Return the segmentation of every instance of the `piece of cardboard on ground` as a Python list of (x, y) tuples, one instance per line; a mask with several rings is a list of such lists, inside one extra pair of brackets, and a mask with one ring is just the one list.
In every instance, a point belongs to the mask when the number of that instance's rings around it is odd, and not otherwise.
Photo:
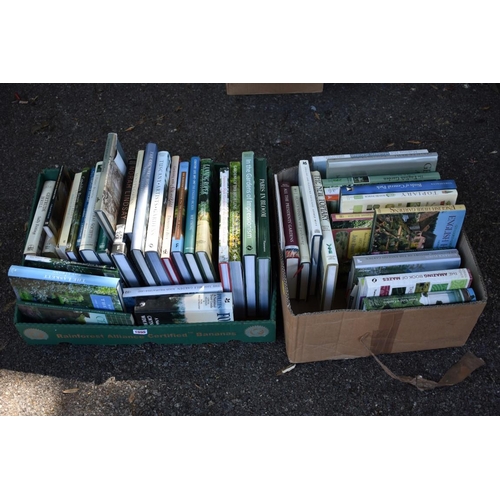
[(274, 94), (297, 93), (319, 93), (323, 91), (323, 83), (226, 83), (226, 90), (228, 95), (239, 95), (262, 94)]

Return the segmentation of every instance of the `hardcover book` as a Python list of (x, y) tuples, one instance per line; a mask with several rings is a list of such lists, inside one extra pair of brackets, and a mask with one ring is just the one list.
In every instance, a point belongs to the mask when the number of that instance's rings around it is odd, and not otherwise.
[(335, 177), (342, 177), (354, 175), (378, 175), (427, 172), (435, 171), (437, 167), (438, 153), (427, 153), (417, 154), (399, 154), (387, 156), (378, 156), (342, 158), (335, 159), (331, 158), (327, 160), (326, 178)]
[(472, 283), (472, 275), (469, 269), (465, 268), (441, 270), (423, 272), (399, 274), (392, 274), (364, 277), (359, 278), (358, 282), (357, 293), (355, 304), (355, 308), (359, 309), (363, 307), (363, 301), (365, 297), (397, 295), (443, 291), (471, 287)]
[(451, 179), (440, 179), (438, 180), (428, 180), (405, 182), (372, 183), (368, 184), (349, 185), (341, 186), (341, 196), (352, 195), (358, 195), (380, 193), (399, 193), (421, 191), (426, 191), (457, 190), (456, 182)]
[(54, 237), (50, 237), (49, 235), (45, 235), (44, 246), (43, 244), (42, 252), (42, 256), (54, 258), (58, 258), (58, 255), (56, 249), (56, 242)]
[(400, 156), (416, 156), (429, 153), (427, 149), (420, 150), (408, 150), (384, 152), (379, 152), (351, 154), (340, 154), (332, 155), (312, 156), (312, 170), (318, 170), (321, 174), (322, 178), (328, 177), (327, 173), (328, 161), (353, 161), (359, 159), (368, 159), (373, 158), (373, 160), (384, 161), (388, 162), (395, 161), (390, 158), (396, 158)]
[(155, 298), (150, 298), (142, 300), (134, 309), (134, 315), (137, 323), (143, 325), (149, 325), (189, 323), (221, 322), (234, 321), (233, 311), (232, 292), (218, 292), (216, 293), (202, 293), (178, 295), (162, 296)]
[(331, 229), (330, 221), (320, 173), (317, 171), (312, 171), (311, 176), (314, 185), (316, 200), (320, 218), (320, 222), (323, 235), (321, 243), (321, 256), (319, 266), (319, 270), (320, 288), (321, 292), (320, 297), (320, 310), (332, 310), (337, 284), (339, 269), (339, 263)]
[(234, 161), (229, 164), (230, 173), (229, 184), (229, 236), (228, 240), (229, 250), (229, 264), (234, 306), (234, 315), (236, 320), (244, 320), (246, 316), (246, 304), (245, 287), (243, 266), (241, 248), (241, 161)]
[(187, 261), (184, 254), (184, 249), (186, 226), (186, 220), (188, 196), (188, 191), (189, 173), (190, 165), (189, 161), (181, 161), (179, 167), (177, 179), (176, 206), (175, 206), (171, 252), (176, 268), (180, 275), (180, 281), (187, 283), (193, 283), (193, 278)]
[(456, 248), (460, 236), (466, 212), (466, 205), (446, 205), (444, 206), (415, 207), (377, 209), (375, 213), (374, 222), (371, 240), (371, 253), (384, 252), (391, 252)]
[(296, 226), (293, 209), (292, 192), (292, 186), (286, 182), (280, 183), (280, 194), (281, 210), (283, 219), (284, 237), (284, 261), (290, 299), (297, 299), (298, 282), (300, 259), (300, 250)]
[(310, 288), (309, 295), (316, 293), (316, 283), (318, 275), (318, 269), (321, 251), (321, 244), (323, 235), (317, 203), (315, 191), (311, 175), (311, 171), (307, 160), (300, 160), (298, 170), (298, 183), (301, 193), (304, 213), (306, 220), (311, 259), (311, 264)]
[(355, 213), (371, 211), (381, 208), (395, 208), (415, 207), (451, 205), (455, 204), (458, 196), (458, 191), (455, 189), (447, 189), (443, 190), (418, 191), (406, 192), (379, 193), (352, 195), (341, 195), (340, 202), (340, 213)]
[(67, 324), (87, 324), (110, 325), (135, 325), (134, 316), (130, 313), (104, 310), (90, 309), (79, 307), (68, 307), (57, 305), (29, 302), (17, 300), (16, 305), (22, 315), (30, 321), (38, 323)]
[(190, 160), (190, 169), (188, 185), (188, 195), (187, 204), (185, 237), (184, 244), (184, 255), (187, 262), (194, 282), (197, 283), (203, 283), (204, 281), (197, 261), (195, 255), (198, 197), (200, 170), (200, 157), (194, 155)]
[(346, 186), (354, 186), (367, 184), (413, 182), (417, 182), (431, 180), (437, 180), (441, 179), (441, 175), (437, 170), (432, 172), (411, 173), (403, 174), (398, 174), (398, 173), (383, 175), (366, 175), (330, 178), (323, 178), (323, 185), (325, 189), (328, 188)]
[(129, 242), (125, 232), (128, 219), (131, 213), (132, 193), (136, 179), (137, 165), (136, 160), (129, 160), (129, 163), (123, 187), (120, 206), (117, 218), (115, 234), (111, 249), (111, 258), (114, 264), (119, 270), (122, 278), (126, 286), (140, 286), (142, 283), (141, 278), (129, 254)]
[(257, 243), (257, 315), (261, 318), (269, 318), (272, 286), (271, 234), (270, 227), (271, 220), (269, 200), (268, 175), (267, 159), (258, 157), (255, 160), (255, 188), (256, 210)]
[(51, 199), (49, 203), (43, 228), (48, 236), (57, 240), (64, 215), (74, 175), (65, 165), (59, 167), (59, 173), (57, 177)]
[(69, 260), (76, 261), (80, 261), (81, 259), (78, 252), (80, 229), (84, 230), (81, 224), (84, 217), (84, 213), (87, 197), (90, 193), (89, 186), (94, 174), (94, 168), (87, 168), (82, 171), (82, 177), (79, 186), (74, 210), (65, 251)]
[(170, 186), (176, 173), (178, 164), (178, 157), (171, 158), (169, 152), (165, 151), (159, 151), (157, 157), (153, 186), (150, 202), (148, 221), (144, 251), (145, 259), (157, 285), (168, 285), (173, 282), (162, 260), (164, 249), (163, 236), (164, 238), (164, 228), (169, 220), (171, 225), (171, 216), (165, 212), (169, 204), (169, 197), (172, 190)]
[(9, 269), (8, 275), (17, 299), (29, 302), (36, 302), (60, 305), (82, 307), (91, 309), (123, 311), (120, 279), (111, 277), (42, 269), (23, 266), (12, 265)]
[(195, 251), (197, 260), (205, 282), (212, 282), (219, 281), (214, 268), (213, 259), (213, 223), (212, 219), (213, 201), (212, 185), (214, 181), (213, 176), (213, 161), (209, 159), (201, 159), (199, 192), (198, 195), (198, 206)]
[(45, 220), (48, 208), (55, 186), (55, 180), (46, 180), (44, 184), (40, 195), (35, 213), (30, 228), (24, 250), (25, 255), (30, 254), (34, 255), (41, 254), (46, 234), (43, 229), (43, 225)]
[(309, 282), (311, 263), (305, 223), (303, 212), (299, 186), (291, 186), (292, 198), (294, 217), (296, 224), (296, 228), (300, 259), (298, 269), (297, 298), (301, 300), (307, 300), (309, 289)]
[(99, 226), (99, 230), (98, 237), (96, 247), (96, 252), (101, 263), (105, 265), (111, 266), (115, 265), (114, 264), (111, 257), (111, 251), (112, 241), (108, 238), (107, 234), (103, 228)]
[(223, 164), (219, 169), (219, 231), (218, 254), (218, 259), (219, 275), (223, 286), (223, 290), (227, 292), (231, 291), (231, 282), (229, 264), (229, 166)]
[(146, 284), (151, 285), (156, 285), (156, 282), (147, 264), (144, 254), (149, 212), (150, 200), (153, 187), (154, 175), (158, 152), (158, 146), (154, 143), (147, 143), (145, 150), (144, 157), (136, 202), (136, 208), (130, 246), (130, 252), (138, 270)]
[(57, 258), (53, 258), (35, 255), (26, 255), (24, 261), (24, 266), (44, 269), (71, 272), (73, 273), (88, 274), (118, 278), (120, 277), (119, 271), (114, 267), (103, 265), (98, 265), (81, 262), (76, 262)]
[(472, 302), (476, 300), (475, 291), (471, 288), (460, 289), (434, 292), (424, 292), (401, 295), (395, 295), (372, 297), (365, 297), (363, 301), (363, 310), (399, 309), (400, 308), (417, 307), (431, 305), (439, 305), (455, 303)]
[(257, 239), (255, 197), (255, 183), (254, 152), (250, 151), (246, 151), (242, 153), (242, 248), (244, 271), (244, 276), (247, 307), (247, 315), (250, 317), (255, 317), (257, 313), (257, 286), (256, 263)]
[(56, 246), (56, 251), (60, 259), (68, 260), (68, 257), (66, 253), (66, 247), (68, 243), (68, 239), (72, 222), (73, 216), (75, 210), (80, 184), (82, 180), (82, 172), (78, 172), (74, 174), (71, 188), (68, 199)]
[(142, 173), (145, 150), (139, 150), (134, 164), (134, 160), (129, 160), (128, 169), (133, 171), (133, 177), (129, 195), (129, 199), (124, 232), (124, 233), (129, 242), (132, 237), (138, 194)]
[(97, 216), (94, 210), (99, 182), (102, 172), (102, 160), (95, 165), (93, 180), (91, 185), (89, 185), (89, 193), (87, 198), (84, 218), (82, 220), (81, 224), (83, 225), (78, 248), (80, 257), (86, 262), (90, 263), (99, 264), (101, 263), (97, 254), (96, 249), (99, 225), (97, 221)]
[(111, 242), (114, 238), (117, 218), (120, 207), (122, 189), (127, 169), (127, 159), (116, 133), (109, 133), (107, 137), (102, 166), (102, 171), (97, 191), (97, 195), (94, 209), (96, 213), (98, 222)]
[(162, 235), (162, 239), (160, 257), (164, 267), (167, 271), (169, 280), (171, 284), (177, 284), (182, 283), (182, 278), (175, 264), (172, 254), (172, 240), (174, 232), (174, 225), (177, 185), (180, 161), (180, 157), (177, 155), (172, 157), (172, 162), (168, 187), (168, 192), (164, 212), (164, 219)]

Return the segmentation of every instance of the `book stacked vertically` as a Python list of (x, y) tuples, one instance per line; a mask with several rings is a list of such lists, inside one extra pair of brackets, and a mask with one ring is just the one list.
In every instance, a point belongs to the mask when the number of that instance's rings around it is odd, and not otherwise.
[(17, 307), (25, 319), (39, 322), (92, 323), (143, 325), (259, 319), (270, 319), (272, 281), (267, 164), (265, 158), (255, 158), (253, 152), (245, 150), (239, 158), (224, 164), (197, 155), (185, 160), (149, 142), (131, 158), (127, 158), (116, 133), (109, 133), (103, 158), (88, 167), (74, 173), (65, 167), (53, 169), (42, 187), (27, 237), (22, 265), (13, 265), (9, 270), (9, 277), (17, 298)]

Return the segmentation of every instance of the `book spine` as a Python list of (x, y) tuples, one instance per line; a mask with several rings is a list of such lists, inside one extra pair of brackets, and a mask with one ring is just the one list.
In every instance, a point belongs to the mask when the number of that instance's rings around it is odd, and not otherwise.
[(68, 260), (66, 252), (66, 248), (76, 204), (79, 188), (82, 178), (82, 172), (77, 172), (74, 176), (71, 189), (66, 208), (64, 217), (56, 247), (57, 253), (60, 259)]
[(443, 180), (435, 180), (404, 182), (377, 183), (358, 185), (349, 185), (341, 187), (341, 196), (348, 195), (359, 195), (381, 193), (394, 193), (417, 192), (423, 191), (426, 192), (432, 192), (446, 190), (454, 190), (458, 189), (454, 180)]
[(415, 293), (400, 295), (383, 296), (373, 297), (365, 297), (363, 301), (363, 310), (368, 310), (397, 309), (402, 308), (459, 303), (476, 301), (476, 296), (473, 288), (467, 288), (463, 289), (459, 289), (435, 292), (421, 293)]
[(55, 237), (50, 237), (49, 235), (45, 234), (45, 238), (44, 243), (42, 250), (42, 256), (53, 258), (58, 258), (56, 247)]
[(128, 239), (130, 239), (132, 235), (136, 209), (138, 192), (141, 178), (145, 150), (139, 150), (133, 168), (132, 166), (133, 160), (130, 161), (128, 169), (134, 172), (130, 194), (130, 200), (129, 202), (124, 231)]
[(176, 201), (177, 182), (180, 163), (180, 157), (177, 155), (172, 157), (172, 162), (168, 187), (168, 191), (164, 213), (164, 227), (161, 237), (162, 239), (160, 256), (166, 269), (167, 269), (171, 284), (179, 284), (182, 280), (173, 260), (171, 254), (172, 239), (174, 227), (173, 228), (174, 221)]
[(391, 183), (403, 183), (410, 182), (431, 181), (440, 180), (442, 175), (437, 171), (432, 172), (426, 172), (416, 173), (400, 174), (374, 175), (364, 175), (322, 179), (323, 185), (325, 189), (328, 188), (347, 186), (355, 186), (368, 184)]
[(147, 284), (155, 286), (156, 282), (147, 264), (144, 254), (149, 212), (149, 205), (154, 179), (154, 175), (158, 151), (158, 146), (154, 143), (148, 143), (145, 149), (144, 158), (139, 187), (137, 195), (136, 208), (130, 246), (132, 256), (142, 277)]
[(82, 240), (85, 223), (88, 217), (90, 218), (90, 212), (89, 207), (92, 189), (96, 176), (96, 166), (91, 171), (88, 184), (86, 190), (85, 198), (82, 211), (78, 229), (78, 235), (76, 241), (76, 253), (69, 253), (67, 248), (67, 252), (70, 259), (72, 259), (72, 255), (76, 255), (78, 259), (82, 259), (79, 251)]
[(310, 258), (309, 249), (305, 224), (305, 220), (303, 212), (299, 186), (293, 185), (295, 186), (291, 186), (293, 211), (296, 227), (300, 259), (299, 267), (300, 271), (298, 282), (297, 298), (301, 300), (306, 300), (309, 293)]
[(223, 285), (224, 291), (231, 292), (231, 286), (229, 266), (229, 166), (224, 165), (219, 168), (219, 248), (218, 257), (219, 273)]
[(82, 172), (82, 177), (79, 186), (74, 210), (71, 222), (71, 226), (69, 231), (68, 238), (65, 250), (68, 260), (79, 261), (80, 259), (78, 252), (78, 239), (80, 232), (81, 222), (84, 217), (84, 206), (86, 202), (89, 184), (93, 175), (93, 168), (91, 169), (84, 169)]
[(112, 242), (109, 238), (105, 230), (101, 226), (98, 230), (98, 235), (96, 247), (96, 252), (102, 264), (106, 265), (113, 266), (113, 262), (111, 258), (111, 246)]
[(49, 205), (55, 185), (55, 180), (46, 180), (44, 183), (30, 229), (24, 250), (24, 254), (33, 254), (37, 255), (41, 253), (44, 241), (41, 235), (45, 236), (43, 226)]
[(184, 161), (180, 163), (177, 182), (176, 201), (176, 205), (174, 213), (174, 223), (172, 239), (172, 252), (183, 252), (184, 246), (184, 240), (186, 216), (186, 210), (188, 187), (189, 165), (189, 161)]
[(46, 216), (43, 227), (44, 230), (49, 237), (56, 237), (57, 239), (65, 207), (73, 176), (69, 172), (65, 166), (59, 166), (59, 171), (52, 194), (52, 197), (48, 206)]

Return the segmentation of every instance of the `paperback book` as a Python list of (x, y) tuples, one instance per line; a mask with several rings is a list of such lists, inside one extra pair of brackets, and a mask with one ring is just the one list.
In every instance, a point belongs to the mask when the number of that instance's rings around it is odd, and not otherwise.
[(218, 292), (214, 293), (203, 293), (176, 295), (163, 296), (156, 298), (148, 298), (140, 302), (134, 309), (134, 315), (137, 323), (144, 326), (167, 324), (197, 323), (214, 322), (225, 322), (234, 320), (232, 294), (231, 292)]
[(119, 311), (123, 311), (121, 282), (118, 278), (35, 268), (31, 267), (12, 265), (7, 273), (17, 299), (29, 302), (36, 302), (60, 305)]
[(142, 173), (145, 150), (139, 150), (134, 164), (134, 160), (129, 160), (128, 171), (132, 170), (133, 172), (132, 183), (130, 189), (128, 206), (124, 231), (126, 238), (130, 241), (132, 237), (136, 211), (138, 194)]
[(67, 202), (65, 211), (56, 245), (56, 252), (59, 258), (62, 259), (68, 260), (68, 257), (66, 253), (66, 248), (67, 244), (73, 217), (77, 201), (77, 197), (83, 173), (81, 171), (74, 174), (71, 188)]
[(395, 208), (376, 209), (370, 247), (372, 253), (409, 251), (456, 248), (460, 236), (466, 213), (466, 205), (447, 205), (443, 206)]
[(364, 175), (343, 177), (327, 178), (329, 179), (323, 178), (323, 185), (325, 189), (328, 188), (346, 186), (354, 186), (367, 184), (390, 183), (396, 183), (417, 182), (431, 180), (437, 180), (441, 179), (441, 174), (437, 171), (432, 172), (411, 173), (401, 174), (396, 173), (384, 175)]
[(219, 275), (223, 286), (223, 290), (227, 292), (231, 291), (231, 282), (229, 264), (229, 166), (224, 165), (219, 168), (219, 231), (218, 254), (218, 259)]

